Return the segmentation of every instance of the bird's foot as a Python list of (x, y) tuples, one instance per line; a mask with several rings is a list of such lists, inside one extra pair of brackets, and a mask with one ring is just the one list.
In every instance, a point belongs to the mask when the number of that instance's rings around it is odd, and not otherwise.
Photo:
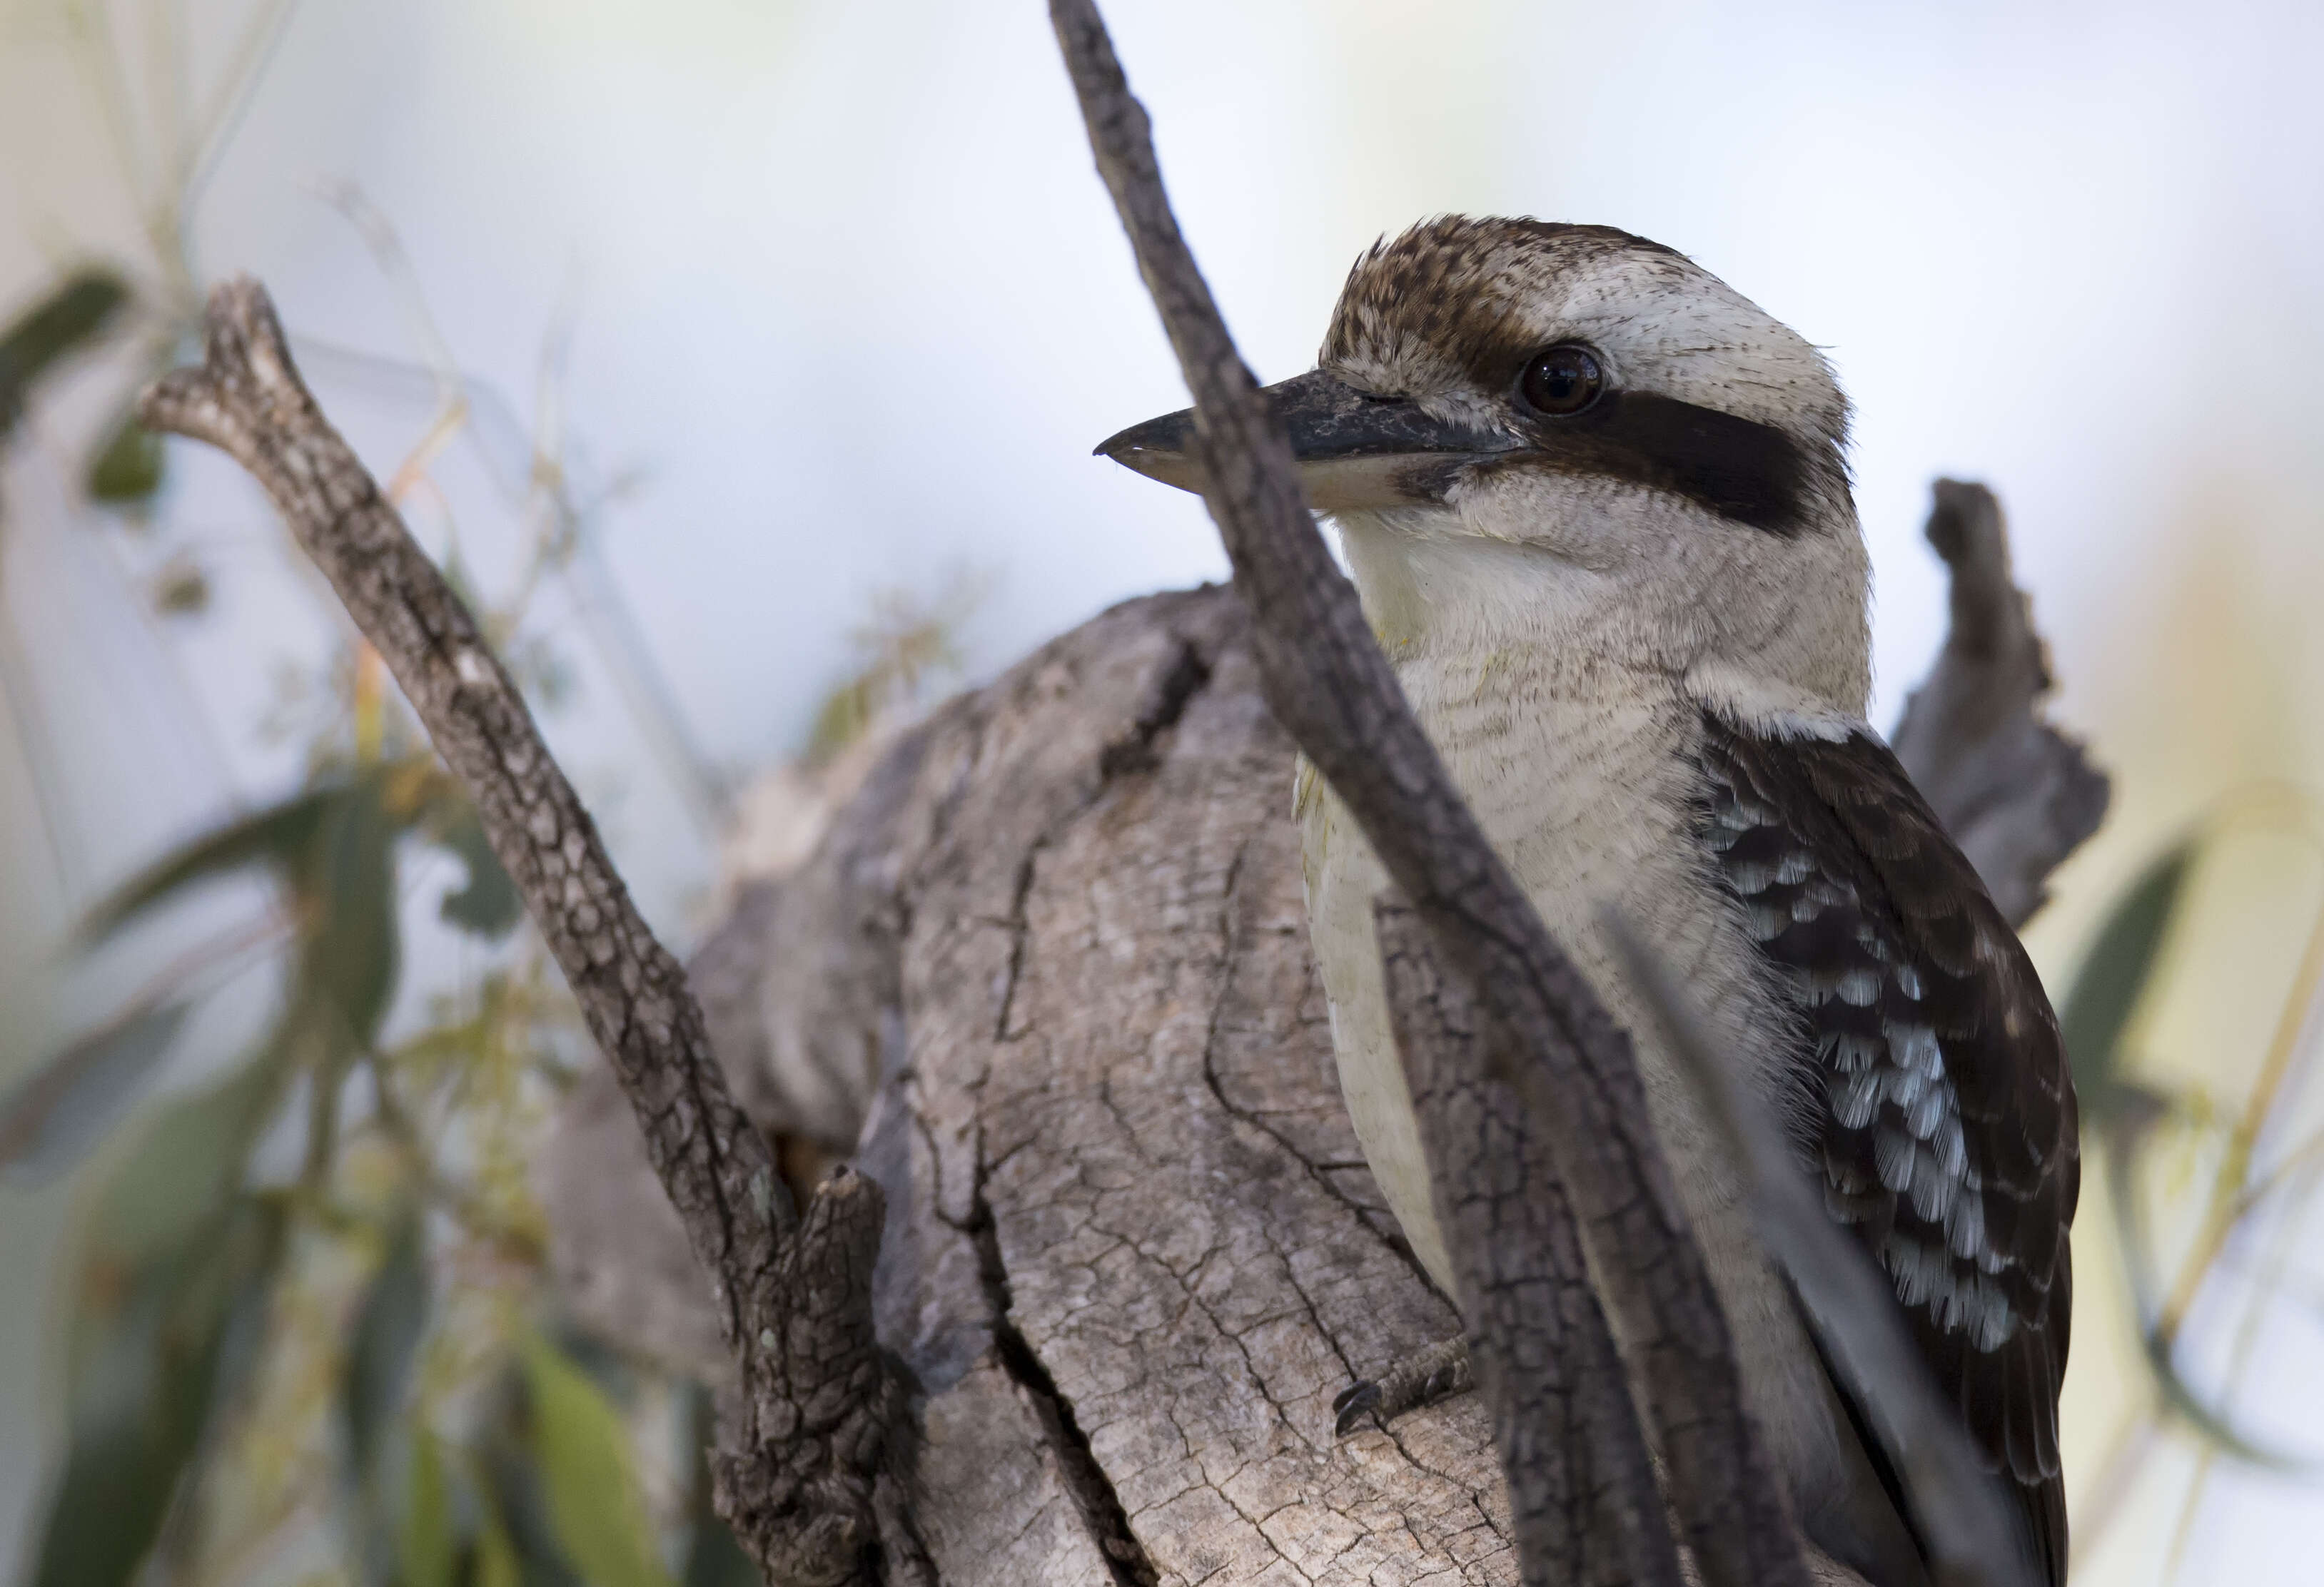
[(1384, 1424), (1406, 1413), (1473, 1389), (1474, 1381), (1465, 1335), (1457, 1335), (1399, 1359), (1376, 1380), (1357, 1382), (1342, 1392), (1333, 1402), (1336, 1436), (1344, 1436), (1369, 1415)]

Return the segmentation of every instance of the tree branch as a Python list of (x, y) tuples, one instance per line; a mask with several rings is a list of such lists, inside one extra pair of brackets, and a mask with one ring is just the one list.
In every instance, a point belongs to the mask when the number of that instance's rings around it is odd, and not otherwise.
[(2045, 877), (2100, 824), (2110, 799), (2107, 779), (2090, 764), (2079, 743), (2040, 720), (2039, 707), (2052, 687), (2044, 644), (2032, 625), (2029, 598), (2013, 583), (2005, 520), (1997, 499), (1984, 485), (1940, 479), (1924, 533), (1950, 572), (1950, 621), (1947, 640), (1928, 678), (1912, 694), (1894, 736), (1894, 750), (2013, 924), (2022, 926), (2046, 899)]
[(1402, 902), (1382, 898), (1374, 908), (1390, 1014), (1435, 1180), (1436, 1208), (1454, 1265), (1477, 1383), (1491, 1409), (1526, 1587), (1678, 1587), (1683, 1579), (1651, 1460), (1610, 1330), (1586, 1268), (1571, 1205), (1540, 1142), (1523, 1126), (1524, 1105), (1506, 1076), (1520, 1059), (1480, 1007), (1474, 990), (1434, 955), (1421, 919)]
[(1335, 569), (1305, 507), (1286, 440), (1238, 355), (1176, 223), (1159, 179), (1145, 112), (1130, 94), (1103, 25), (1091, 0), (1052, 0), (1051, 14), (1097, 159), (1195, 402), (1195, 451), (1210, 483), (1204, 495), (1252, 612), (1264, 698), (1351, 812), (1395, 882), (1414, 903), (1443, 961), (1481, 989), (1511, 1039), (1529, 1127), (1547, 1142), (1669, 1467), (1673, 1506), (1711, 1587), (1806, 1582), (1798, 1533), (1743, 1401), (1729, 1328), (1652, 1129), (1629, 1041), (1541, 923), (1523, 891), (1493, 850), (1412, 714), (1347, 583)]
[(576, 793), (548, 750), (523, 700), (467, 610), (302, 384), (264, 289), (245, 277), (218, 287), (209, 300), (206, 363), (163, 376), (142, 396), (139, 416), (149, 427), (208, 441), (255, 476), (404, 691), (447, 765), (470, 791), (494, 852), (516, 884), (630, 1099), (654, 1167), (715, 1288), (722, 1326), (741, 1365), (735, 1450), (721, 1461), (720, 1508), (776, 1582), (834, 1584), (870, 1580), (872, 1475), (886, 1423), (883, 1376), (872, 1342), (869, 1285), (882, 1220), (880, 1188), (844, 1170), (825, 1184), (801, 1219), (779, 1178), (765, 1142), (733, 1100), (682, 968), (640, 916)]

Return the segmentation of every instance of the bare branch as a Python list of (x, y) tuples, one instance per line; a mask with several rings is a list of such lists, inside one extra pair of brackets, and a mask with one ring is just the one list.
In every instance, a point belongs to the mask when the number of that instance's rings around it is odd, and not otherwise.
[(876, 1539), (871, 1487), (886, 1421), (883, 1376), (872, 1340), (870, 1282), (881, 1223), (881, 1192), (870, 1181), (843, 1170), (825, 1185), (801, 1219), (777, 1175), (766, 1142), (733, 1100), (682, 968), (640, 916), (579, 799), (542, 741), (526, 704), (466, 610), (301, 382), (264, 289), (245, 277), (217, 288), (209, 303), (206, 363), (161, 379), (140, 399), (147, 426), (212, 443), (257, 478), (364, 636), (386, 661), (448, 766), (470, 791), (495, 853), (517, 885), (631, 1101), (655, 1170), (715, 1288), (722, 1326), (742, 1365), (736, 1452), (722, 1459), (721, 1508), (776, 1581), (835, 1584), (870, 1580), (867, 1552)]
[(2110, 797), (2107, 777), (2090, 764), (2079, 743), (2040, 720), (2039, 707), (2052, 687), (2044, 644), (2032, 625), (2029, 598), (2013, 583), (2005, 520), (1994, 494), (1982, 485), (1940, 479), (1924, 534), (1951, 571), (1950, 624), (1946, 642), (1929, 676), (1911, 696), (1893, 738), (1895, 751), (2013, 924), (2022, 926), (2046, 899), (2045, 877), (2100, 824)]
[(1629, 1041), (1540, 922), (1525, 894), (1491, 848), (1402, 697), (1401, 689), (1309, 517), (1285, 436), (1236, 352), (1167, 206), (1144, 111), (1130, 92), (1102, 23), (1091, 0), (1052, 0), (1051, 14), (1096, 156), (1195, 402), (1197, 454), (1210, 484), (1205, 495), (1255, 619), (1255, 647), (1267, 702), (1350, 809), (1396, 883), (1415, 904), (1440, 955), (1485, 994), (1518, 1052), (1529, 1127), (1544, 1132), (1669, 1464), (1674, 1507), (1711, 1587), (1806, 1582), (1798, 1532), (1743, 1403), (1729, 1332), (1652, 1129)]
[(1540, 1141), (1524, 1127), (1522, 1102), (1507, 1077), (1519, 1058), (1480, 1006), (1473, 989), (1436, 959), (1418, 915), (1401, 903), (1383, 898), (1374, 908), (1390, 1013), (1425, 1143), (1436, 1168), (1436, 1206), (1455, 1268), (1473, 1368), (1492, 1414), (1526, 1584), (1677, 1587), (1683, 1579), (1664, 1504), (1612, 1335), (1590, 1279), (1569, 1201)]
[(1887, 1278), (1826, 1212), (1772, 1119), (1734, 1081), (1669, 965), (1618, 915), (1608, 915), (1608, 932), (1651, 1002), (1706, 1117), (1720, 1133), (1725, 1151), (1744, 1170), (1760, 1238), (1792, 1283), (1835, 1371), (1864, 1410), (1904, 1489), (1908, 1511), (1923, 1535), (1935, 1580), (1953, 1587), (2034, 1587), (2043, 1578), (2021, 1544), (2022, 1531), (1905, 1329)]

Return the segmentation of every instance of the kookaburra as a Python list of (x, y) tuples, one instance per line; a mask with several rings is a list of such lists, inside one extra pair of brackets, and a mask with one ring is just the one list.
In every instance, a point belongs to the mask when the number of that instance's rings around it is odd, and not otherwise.
[[(1755, 1235), (1738, 1181), (1606, 924), (1609, 913), (1664, 955), (1746, 1082), (1787, 1126), (1830, 1210), (1879, 1260), (1934, 1377), (2016, 1499), (2033, 1559), (2061, 1582), (2068, 1538), (2055, 1425), (2070, 1310), (2067, 1232), (2079, 1188), (2076, 1110), (2053, 1013), (2017, 937), (1866, 716), (1869, 682), (1868, 562), (1844, 460), (1849, 408), (1824, 358), (1803, 338), (1671, 248), (1602, 226), (1443, 217), (1370, 249), (1346, 281), (1315, 371), (1270, 388), (1314, 508), (1334, 521), (1365, 611), (1420, 721), (1545, 922), (1633, 1037), (1653, 1118), (1731, 1326), (1748, 1399), (1811, 1538), (1883, 1587), (1926, 1579), (1886, 1459), (1821, 1362), (1812, 1327)], [(1448, 1295), (1455, 1292), (1407, 1087), (1389, 1025), (1371, 911), (1388, 878), (1333, 792), (1303, 762), (1296, 780), (1309, 918), (1346, 1099), (1370, 1165), (1419, 1259)], [(1199, 490), (1185, 412), (1127, 429), (1098, 450), (1164, 482)]]

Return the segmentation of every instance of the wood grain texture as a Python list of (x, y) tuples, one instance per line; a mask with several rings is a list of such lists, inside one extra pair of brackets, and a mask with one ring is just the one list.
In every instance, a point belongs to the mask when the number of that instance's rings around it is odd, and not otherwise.
[[(1258, 699), (1242, 611), (1226, 591), (1137, 602), (1051, 647), (930, 729), (919, 754), (927, 848), (898, 872), (909, 931), (899, 944), (917, 1190), (927, 1189), (933, 1245), (956, 1232), (975, 1246), (991, 1356), (1055, 1411), (1065, 1479), (1119, 1580), (1220, 1583), (1513, 1580), (1489, 1432), (1474, 1401), (1335, 1444), (1329, 1402), (1341, 1387), (1458, 1323), (1389, 1236), (1338, 1098), (1320, 995), (1307, 955), (1294, 835), (1283, 817), (1291, 748)], [(923, 1282), (914, 1335), (896, 1342), (941, 1374), (958, 1313), (954, 1297)], [(955, 1558), (945, 1579), (1004, 1582)]]
[[(881, 1045), (884, 1063), (865, 1092), (862, 1170), (888, 1187), (890, 1212), (876, 1290), (880, 1334), (919, 1387), (896, 1449), (918, 1535), (942, 1582), (1514, 1583), (1507, 1509), (1484, 1405), (1471, 1396), (1335, 1443), (1330, 1401), (1339, 1390), (1459, 1326), (1395, 1234), (1345, 1118), (1306, 936), (1295, 832), (1286, 818), (1293, 750), (1259, 697), (1243, 610), (1226, 589), (1131, 601), (1053, 643), (899, 740), (809, 860), (733, 925), (756, 936), (761, 981), (726, 980), (710, 1017), (770, 1021), (751, 1047), (777, 1070), (737, 1089), (774, 1104), (761, 1123), (779, 1132), (808, 1053)], [(651, 1268), (622, 1254), (633, 1221), (588, 1228), (600, 1208), (551, 1206), (561, 1242), (652, 1288)], [(812, 942), (837, 940), (818, 978), (788, 974)], [(671, 1334), (669, 1292), (631, 1311)], [(592, 1135), (581, 1151), (603, 1173), (609, 1141)], [(576, 1099), (560, 1130), (586, 1130), (586, 1105)]]

